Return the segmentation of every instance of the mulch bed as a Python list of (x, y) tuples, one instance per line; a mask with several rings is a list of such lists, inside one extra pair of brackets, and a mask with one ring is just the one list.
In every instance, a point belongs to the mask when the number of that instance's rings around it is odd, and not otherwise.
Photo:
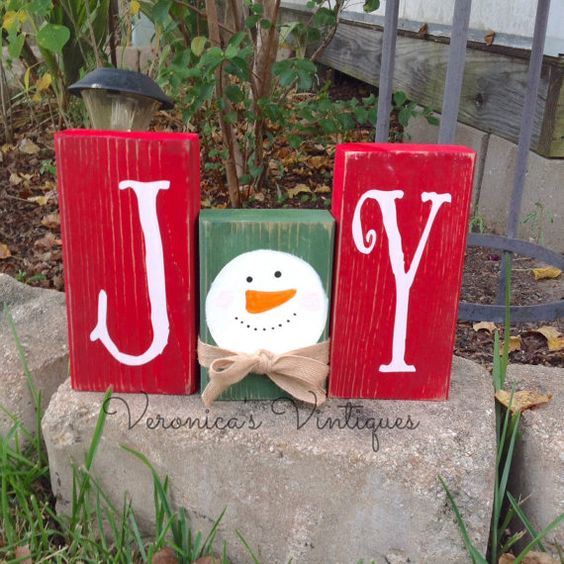
[[(0, 270), (30, 285), (64, 291), (58, 200), (54, 172), (53, 128), (46, 118), (41, 127), (30, 125), (25, 116), (26, 108), (16, 114), (16, 122), (23, 125), (16, 129), (14, 143), (0, 146)], [(283, 167), (272, 171), (270, 182), (262, 194), (250, 194), (247, 207), (302, 207), (328, 209), (330, 204), (332, 173), (335, 139), (331, 144), (311, 142), (304, 144), (298, 153), (292, 150), (280, 139), (270, 156)], [(502, 261), (499, 252), (486, 249), (468, 248), (466, 259), (461, 300), (480, 303), (494, 303)], [(535, 280), (530, 269), (540, 265), (525, 257), (515, 257), (512, 274), (512, 304), (521, 305), (553, 301), (564, 298), (563, 274), (556, 280)], [(546, 338), (534, 330), (543, 325), (554, 326), (564, 333), (564, 319), (548, 323), (512, 324), (511, 335), (521, 335), (521, 349), (510, 353), (510, 362), (564, 367), (564, 351), (549, 351)], [(473, 323), (458, 322), (455, 353), (491, 367), (493, 351), (493, 337), (488, 330), (474, 330)], [(202, 166), (202, 207), (227, 207), (228, 201), (219, 170), (207, 170)], [(333, 89), (332, 95), (339, 99), (354, 95), (367, 96), (371, 89), (362, 83), (340, 80)], [(176, 130), (182, 125), (176, 116), (161, 114), (157, 122), (157, 128)], [(373, 129), (360, 129), (352, 133), (352, 140), (372, 141)], [(292, 195), (297, 185), (302, 189)], [(202, 162), (209, 162), (203, 153)]]

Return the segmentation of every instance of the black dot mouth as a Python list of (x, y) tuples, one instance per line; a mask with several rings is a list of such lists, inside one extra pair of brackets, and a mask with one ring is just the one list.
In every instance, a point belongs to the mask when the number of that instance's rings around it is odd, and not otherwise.
[[(251, 331), (257, 332), (261, 330), (264, 332), (269, 331), (274, 331), (286, 325), (283, 323), (278, 323), (277, 325), (269, 327), (265, 326), (256, 326), (246, 322), (246, 321), (239, 318), (239, 316), (235, 316), (233, 320), (237, 321)], [(286, 319), (285, 321), (287, 325), (292, 322), (292, 319)], [(292, 315), (293, 317), (297, 317), (297, 313), (293, 312)]]

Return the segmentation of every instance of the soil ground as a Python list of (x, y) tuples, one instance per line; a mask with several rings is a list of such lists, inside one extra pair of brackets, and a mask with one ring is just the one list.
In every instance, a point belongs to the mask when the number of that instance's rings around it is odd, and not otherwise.
[[(11, 145), (1, 141), (0, 154), (0, 270), (28, 284), (63, 291), (64, 287), (57, 190), (55, 180), (52, 113), (46, 109), (33, 113), (29, 107), (23, 106), (15, 110), (13, 119), (15, 135)], [(298, 153), (289, 148), (281, 137), (271, 153), (271, 160), (279, 165), (272, 171), (270, 183), (262, 194), (250, 194), (247, 206), (252, 207), (312, 207), (326, 209), (330, 207), (334, 145), (342, 139), (337, 138), (330, 143), (305, 142)], [(486, 249), (467, 248), (461, 300), (482, 303), (494, 303), (502, 261), (499, 252)], [(531, 269), (541, 265), (525, 257), (516, 257), (513, 264), (512, 277), (512, 304), (519, 305), (550, 302), (564, 298), (564, 275), (552, 280), (535, 280)], [(511, 325), (511, 335), (521, 337), (519, 350), (510, 353), (511, 362), (564, 367), (564, 351), (549, 351), (546, 338), (535, 330), (544, 325), (552, 326), (564, 333), (564, 319), (554, 321)], [(488, 329), (474, 330), (473, 323), (458, 322), (455, 353), (488, 366), (492, 365), (493, 337)], [(202, 166), (202, 207), (226, 207), (228, 202), (220, 170)], [(332, 96), (343, 99), (352, 96), (367, 96), (371, 87), (350, 79), (335, 77)], [(157, 129), (179, 130), (183, 123), (174, 115), (161, 113), (156, 122)], [(373, 129), (365, 128), (351, 133), (353, 140), (372, 141)], [(203, 145), (202, 163), (210, 162)], [(289, 196), (296, 186), (302, 186), (302, 192)], [(397, 122), (392, 121), (392, 127), (399, 128)]]

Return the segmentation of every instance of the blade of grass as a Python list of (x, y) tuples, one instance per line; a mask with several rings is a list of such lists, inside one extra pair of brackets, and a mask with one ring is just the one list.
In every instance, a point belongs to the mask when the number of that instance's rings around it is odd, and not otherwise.
[[(510, 492), (507, 492), (507, 496), (510, 503), (515, 513), (519, 518), (529, 534), (532, 538), (536, 538), (538, 534), (532, 525), (517, 501), (515, 499)], [(546, 553), (546, 549), (543, 544), (539, 541), (536, 546), (542, 551)]]
[(212, 546), (220, 524), (225, 514), (227, 508), (224, 508), (220, 515), (216, 520), (213, 525), (208, 535), (204, 541), (202, 548), (198, 556), (204, 556), (208, 553), (212, 551)]
[[(518, 412), (511, 417), (512, 430), (509, 445), (506, 456), (503, 470), (499, 486), (498, 493), (500, 497), (500, 505), (499, 509), (501, 509), (501, 503), (505, 497), (508, 480), (512, 462), (514, 449), (516, 441), (520, 418), (520, 412)], [(503, 529), (498, 529), (498, 534), (503, 533)]]
[(554, 520), (535, 536), (531, 542), (527, 545), (514, 561), (514, 564), (520, 564), (535, 545), (548, 534), (557, 527), (564, 521), (564, 512), (558, 516)]
[(446, 494), (457, 521), (463, 540), (465, 546), (474, 563), (483, 564), (487, 564), (487, 562), (475, 547), (469, 536), (466, 526), (455, 501), (448, 487), (442, 477), (439, 475), (439, 480)]
[(239, 538), (242, 543), (251, 557), (253, 561), (254, 564), (261, 564), (260, 561), (255, 554), (251, 548), (248, 543), (239, 530), (235, 530), (236, 534)]

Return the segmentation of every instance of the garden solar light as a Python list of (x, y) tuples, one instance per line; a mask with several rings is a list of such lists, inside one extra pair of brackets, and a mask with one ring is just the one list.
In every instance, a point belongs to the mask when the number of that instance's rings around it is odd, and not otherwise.
[(147, 129), (156, 110), (161, 106), (166, 109), (171, 109), (174, 105), (171, 99), (167, 97), (153, 80), (144, 74), (128, 70), (108, 68), (98, 68), (70, 86), (69, 91), (76, 96), (81, 95), (85, 103), (93, 128), (103, 130), (142, 131)]

